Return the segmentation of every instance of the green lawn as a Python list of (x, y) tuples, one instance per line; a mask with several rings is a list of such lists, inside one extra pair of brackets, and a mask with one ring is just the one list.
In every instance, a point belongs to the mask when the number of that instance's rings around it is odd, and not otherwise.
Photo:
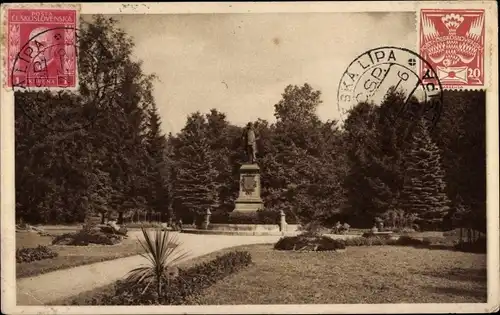
[[(56, 270), (97, 262), (119, 258), (138, 254), (143, 252), (142, 246), (138, 243), (135, 237), (130, 237), (124, 240), (121, 244), (109, 246), (105, 245), (75, 246), (55, 246), (51, 245), (52, 237), (41, 237), (36, 233), (22, 232), (24, 233), (16, 233), (16, 248), (29, 247), (35, 247), (39, 245), (47, 245), (59, 253), (59, 256), (51, 259), (36, 261), (29, 263), (22, 263), (16, 264), (16, 277), (20, 278), (32, 276)], [(52, 231), (51, 229), (50, 233), (57, 234), (72, 232), (67, 230), (63, 231)]]
[[(218, 255), (237, 249), (251, 252), (254, 264), (207, 289), (202, 296), (191, 299), (190, 304), (311, 304), (377, 303), (486, 303), (486, 254), (474, 254), (444, 250), (419, 249), (411, 247), (387, 246), (359, 247), (349, 247), (345, 253), (315, 252), (303, 253), (272, 250), (273, 245), (267, 245), (254, 245), (229, 248), (190, 260), (181, 266), (188, 267), (201, 262), (213, 259)], [(99, 294), (113, 292), (113, 285), (86, 292), (64, 301), (59, 301), (52, 305), (67, 305), (73, 302), (77, 305), (84, 305), (86, 301)]]
[(212, 286), (201, 296), (191, 300), (196, 304), (310, 304), (380, 303), (486, 303), (486, 255), (457, 252), (445, 250), (435, 250), (393, 246), (349, 247), (345, 253), (305, 253), (274, 251), (270, 245), (258, 245), (239, 248), (252, 252), (254, 265)]

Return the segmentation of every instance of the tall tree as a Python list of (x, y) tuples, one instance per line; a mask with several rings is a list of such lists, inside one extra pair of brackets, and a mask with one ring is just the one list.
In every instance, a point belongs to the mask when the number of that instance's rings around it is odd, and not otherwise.
[(446, 173), (447, 190), (448, 196), (451, 201), (451, 211), (450, 216), (459, 209), (465, 209), (466, 217), (462, 222), (473, 223), (476, 229), (486, 231), (486, 100), (484, 91), (445, 91), (443, 97), (444, 102), (443, 111), (432, 135), (434, 140), (443, 152), (443, 163)]
[(205, 118), (201, 113), (197, 112), (188, 117), (186, 125), (177, 136), (174, 140), (175, 181), (174, 188), (174, 210), (176, 214), (185, 220), (191, 220), (203, 213), (208, 209), (212, 210), (216, 209), (219, 205), (218, 195), (220, 187), (216, 180), (219, 175), (216, 166), (215, 155), (211, 149), (209, 140), (207, 138), (207, 123)]
[(347, 199), (348, 217), (351, 222), (355, 222), (359, 226), (364, 226), (369, 227), (373, 222), (374, 211), (375, 207), (373, 203), (375, 193), (369, 180), (373, 175), (372, 160), (375, 152), (378, 152), (377, 133), (377, 113), (375, 104), (371, 103), (360, 103), (351, 109), (344, 125), (344, 141), (346, 150), (347, 158), (348, 171), (343, 181), (343, 186), (346, 192)]
[(342, 155), (340, 148), (340, 132), (336, 127), (336, 122), (322, 122), (317, 115), (316, 111), (321, 102), (321, 93), (306, 83), (302, 86), (287, 86), (280, 101), (275, 105), (276, 124), (272, 127), (273, 134), (269, 148), (271, 152), (265, 154), (262, 160), (262, 180), (267, 187), (263, 194), (266, 206), (271, 209), (283, 209), (290, 216), (299, 218), (303, 221), (319, 220), (339, 211), (343, 198), (340, 176), (343, 169), (334, 166)]
[(170, 197), (169, 183), (170, 167), (168, 159), (167, 148), (167, 140), (161, 129), (161, 119), (155, 104), (153, 103), (148, 112), (149, 126), (146, 136), (146, 143), (148, 150), (150, 160), (149, 161), (149, 193), (148, 200), (149, 206), (154, 212), (163, 214), (161, 215), (168, 220), (172, 217), (169, 211)]
[(446, 194), (446, 184), (444, 180), (445, 175), (441, 165), (439, 149), (435, 143), (431, 139), (428, 129), (428, 124), (424, 119), (420, 119), (416, 125), (411, 138), (411, 144), (405, 155), (404, 161), (405, 169), (405, 174), (401, 205), (406, 213), (415, 213), (422, 224), (435, 228), (439, 227), (444, 217), (449, 209), (449, 200)]
[(131, 59), (133, 44), (132, 39), (116, 26), (116, 21), (97, 15), (89, 22), (82, 22), (79, 35), (79, 76), (80, 87), (77, 92), (16, 93), (16, 153), (17, 157), (16, 170), (17, 182), (24, 185), (16, 185), (17, 203), (16, 218), (34, 222), (80, 222), (91, 212), (111, 213), (113, 209), (123, 214), (123, 210), (145, 206), (144, 198), (147, 185), (148, 153), (144, 144), (147, 110), (152, 103), (152, 77), (142, 72), (140, 63)]

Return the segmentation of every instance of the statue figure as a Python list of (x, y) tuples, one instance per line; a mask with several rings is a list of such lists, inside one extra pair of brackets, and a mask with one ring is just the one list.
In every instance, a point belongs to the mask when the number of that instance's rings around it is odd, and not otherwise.
[(247, 159), (248, 163), (252, 164), (256, 163), (256, 157), (257, 149), (256, 142), (257, 138), (252, 124), (253, 123), (249, 122), (246, 127), (244, 131), (243, 138), (243, 143), (245, 147), (245, 151), (247, 155)]

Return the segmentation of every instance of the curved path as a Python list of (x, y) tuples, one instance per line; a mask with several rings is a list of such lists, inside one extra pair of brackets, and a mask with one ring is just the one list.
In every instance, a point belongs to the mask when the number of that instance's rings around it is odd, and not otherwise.
[[(41, 305), (67, 298), (92, 289), (110, 284), (123, 277), (132, 269), (146, 261), (143, 257), (138, 255), (128, 257), (59, 270), (28, 278), (17, 279), (17, 305)], [(188, 260), (197, 257), (219, 250), (226, 248), (240, 245), (274, 243), (281, 237), (279, 236), (233, 236), (211, 235), (200, 235), (179, 233), (179, 240), (182, 244), (181, 246), (190, 253)], [(135, 232), (138, 236), (140, 232)]]

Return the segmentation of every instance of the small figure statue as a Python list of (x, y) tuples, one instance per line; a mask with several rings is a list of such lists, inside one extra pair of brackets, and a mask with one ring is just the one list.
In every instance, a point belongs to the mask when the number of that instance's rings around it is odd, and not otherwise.
[(256, 142), (257, 138), (252, 124), (253, 123), (249, 122), (246, 127), (244, 131), (243, 138), (243, 142), (245, 147), (245, 151), (247, 155), (247, 159), (248, 163), (252, 164), (256, 163), (256, 157), (257, 149)]
[(341, 225), (340, 221), (337, 221), (337, 222), (334, 227), (334, 234), (340, 234), (341, 229), (342, 225)]

